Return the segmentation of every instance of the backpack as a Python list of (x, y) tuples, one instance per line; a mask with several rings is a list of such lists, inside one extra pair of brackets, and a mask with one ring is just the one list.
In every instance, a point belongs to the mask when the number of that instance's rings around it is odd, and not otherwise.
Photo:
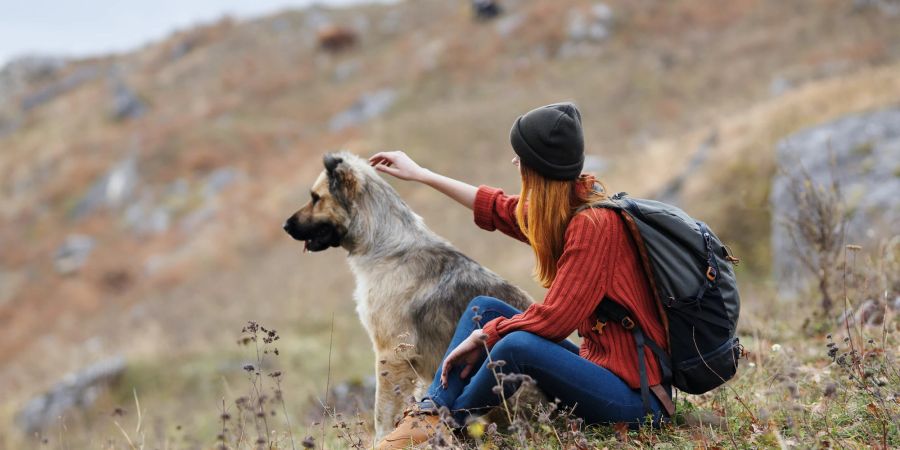
[[(582, 206), (579, 211), (593, 206), (616, 210), (622, 217), (639, 252), (652, 289), (656, 296), (660, 317), (667, 332), (669, 352), (644, 334), (625, 307), (613, 301), (601, 301), (595, 313), (602, 324), (612, 319), (634, 334), (638, 355), (643, 405), (649, 414), (649, 388), (644, 358), (646, 346), (655, 355), (662, 371), (664, 385), (671, 385), (689, 394), (703, 394), (723, 384), (735, 375), (742, 348), (735, 334), (739, 313), (740, 300), (732, 265), (739, 261), (703, 222), (695, 220), (677, 207), (657, 201), (628, 198), (624, 191), (598, 203)], [(666, 409), (670, 416), (674, 413), (674, 404), (662, 388), (653, 385), (653, 390)]]

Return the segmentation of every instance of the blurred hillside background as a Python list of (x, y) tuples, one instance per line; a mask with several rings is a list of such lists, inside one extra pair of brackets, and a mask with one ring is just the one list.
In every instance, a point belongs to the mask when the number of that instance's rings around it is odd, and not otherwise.
[[(223, 17), (175, 31), (124, 51), (112, 44), (94, 56), (56, 57), (38, 53), (8, 59), (0, 74), (0, 448), (129, 448), (112, 418), (133, 428), (140, 409), (148, 448), (213, 448), (223, 397), (229, 406), (247, 389), (243, 366), (256, 357), (235, 343), (249, 319), (278, 330), (282, 387), (298, 438), (307, 434), (327, 386), (339, 388), (331, 400), (359, 390), (363, 420), (375, 362), (351, 297), (354, 283), (341, 248), (310, 255), (281, 231), (282, 221), (306, 201), (325, 152), (344, 149), (366, 156), (380, 150), (401, 149), (429, 168), (474, 184), (492, 184), (513, 192), (518, 186), (507, 130), (518, 115), (541, 104), (572, 99), (583, 110), (588, 170), (597, 173), (612, 190), (674, 202), (711, 226), (742, 260), (737, 270), (744, 301), (739, 333), (759, 370), (776, 347), (795, 369), (755, 379), (745, 364), (740, 375), (766, 392), (757, 401), (771, 412), (793, 395), (788, 382), (829, 369), (825, 334), (839, 332), (851, 316), (862, 337), (896, 330), (895, 313), (900, 304), (896, 261), (900, 219), (900, 4), (894, 0), (605, 0), (502, 0), (500, 15), (478, 18), (468, 1), (409, 0), (390, 3), (304, 6), (251, 17)], [(497, 234), (477, 232), (469, 213), (426, 187), (390, 181), (433, 230), (472, 257), (540, 298), (543, 292), (531, 278), (531, 250)], [(846, 234), (837, 256), (805, 255), (796, 236), (796, 210), (810, 205), (802, 190), (834, 182)], [(860, 245), (856, 291), (846, 306), (839, 282), (848, 279), (842, 244)], [(808, 259), (835, 264), (822, 290), (822, 270), (807, 268)], [(831, 372), (824, 373), (810, 388), (823, 390)], [(822, 294), (832, 297), (833, 308), (822, 312)], [(843, 438), (865, 443), (868, 433)], [(882, 352), (899, 351), (895, 339)], [(40, 51), (24, 41), (22, 50)]]

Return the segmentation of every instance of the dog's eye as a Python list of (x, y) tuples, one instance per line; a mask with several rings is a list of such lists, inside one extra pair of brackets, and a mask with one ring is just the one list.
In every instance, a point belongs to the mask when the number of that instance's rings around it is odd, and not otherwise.
[(317, 193), (313, 192), (311, 192), (311, 196), (312, 202), (313, 204), (317, 203), (320, 199), (320, 197)]

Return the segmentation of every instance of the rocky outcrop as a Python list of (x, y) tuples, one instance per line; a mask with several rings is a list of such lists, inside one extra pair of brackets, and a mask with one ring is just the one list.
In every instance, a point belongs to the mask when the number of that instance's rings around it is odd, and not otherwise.
[(50, 83), (24, 96), (20, 102), (20, 106), (23, 111), (27, 112), (52, 101), (61, 96), (85, 84), (98, 78), (103, 75), (103, 71), (99, 67), (93, 66), (86, 66), (77, 69), (56, 81)]
[(65, 67), (66, 63), (62, 58), (32, 55), (13, 59), (0, 69), (0, 106), (17, 96), (29, 86), (39, 83), (50, 81)]
[(63, 275), (69, 275), (78, 272), (84, 265), (95, 246), (95, 239), (89, 236), (79, 234), (75, 234), (67, 237), (63, 244), (57, 250), (54, 257), (54, 265), (57, 272)]
[(900, 234), (900, 168), (900, 106), (883, 110), (849, 116), (799, 132), (784, 139), (777, 146), (778, 172), (773, 181), (769, 201), (772, 214), (772, 231), (773, 275), (782, 296), (791, 297), (802, 291), (809, 281), (809, 271), (804, 267), (793, 249), (795, 245), (784, 219), (796, 216), (797, 205), (792, 190), (798, 186), (793, 180), (807, 171), (812, 189), (827, 189), (834, 179), (839, 186), (843, 204), (841, 208), (846, 214), (845, 243), (861, 245), (864, 250), (873, 250), (878, 241)]
[(128, 86), (124, 80), (118, 77), (114, 77), (111, 81), (111, 86), (112, 102), (111, 115), (114, 120), (126, 120), (141, 117), (146, 110), (145, 104), (135, 92)]
[(29, 435), (45, 430), (58, 423), (59, 420), (72, 412), (90, 407), (104, 390), (120, 376), (125, 370), (125, 360), (121, 357), (115, 357), (89, 366), (78, 372), (67, 375), (47, 392), (28, 401), (25, 406), (19, 413), (16, 420), (21, 429)]
[(340, 131), (346, 128), (360, 125), (386, 112), (393, 104), (397, 95), (395, 90), (389, 88), (385, 88), (370, 93), (364, 94), (352, 105), (347, 109), (333, 116), (329, 124), (331, 131)]
[(131, 154), (112, 167), (109, 171), (93, 184), (83, 199), (72, 210), (71, 215), (75, 220), (86, 216), (102, 207), (116, 207), (121, 205), (132, 196), (137, 187), (139, 176), (138, 177), (137, 156)]

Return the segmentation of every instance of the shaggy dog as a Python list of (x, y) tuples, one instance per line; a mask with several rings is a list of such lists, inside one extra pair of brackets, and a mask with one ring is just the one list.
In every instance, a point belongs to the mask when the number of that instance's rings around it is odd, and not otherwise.
[(324, 169), (311, 188), (311, 200), (285, 222), (284, 228), (294, 239), (305, 242), (305, 249), (314, 252), (340, 246), (348, 251), (348, 261), (356, 280), (355, 300), (359, 317), (373, 343), (376, 359), (375, 431), (377, 439), (389, 432), (412, 396), (421, 393), (416, 390), (430, 383), (448, 346), (458, 321), (470, 300), (479, 295), (495, 296), (524, 311), (532, 301), (527, 294), (469, 258), (426, 227), (422, 219), (405, 204), (394, 189), (364, 160), (352, 154), (343, 152), (324, 156)]

